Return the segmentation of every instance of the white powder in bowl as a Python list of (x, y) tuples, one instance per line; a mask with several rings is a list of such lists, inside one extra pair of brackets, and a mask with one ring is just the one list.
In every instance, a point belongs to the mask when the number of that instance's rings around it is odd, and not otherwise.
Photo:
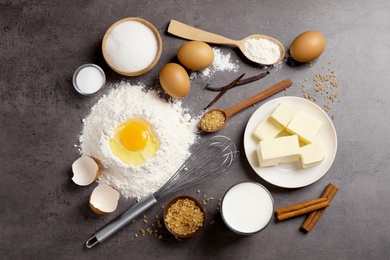
[(250, 59), (255, 62), (262, 64), (272, 64), (276, 62), (280, 57), (281, 53), (280, 52), (280, 47), (274, 42), (270, 40), (264, 38), (256, 39), (253, 38), (246, 40), (244, 45), (245, 49), (245, 55)]
[[(197, 129), (198, 119), (192, 118), (182, 106), (182, 102), (176, 100), (171, 103), (161, 99), (156, 91), (145, 92), (143, 86), (121, 82), (106, 95), (101, 98), (92, 108), (90, 113), (85, 120), (80, 138), (80, 146), (82, 154), (94, 158), (99, 162), (101, 169), (98, 181), (105, 183), (118, 190), (125, 198), (134, 197), (139, 199), (156, 191), (169, 179), (190, 155), (189, 147), (197, 141)], [(153, 159), (147, 161), (142, 166), (124, 165), (117, 157), (113, 155), (109, 147), (109, 139), (113, 137), (116, 127), (123, 122), (132, 117), (141, 117), (148, 121), (160, 142), (160, 147)]]
[(117, 25), (110, 33), (106, 41), (105, 51), (111, 63), (118, 69), (125, 72), (136, 72), (144, 69), (152, 64), (158, 53), (158, 42), (155, 35), (151, 29), (141, 22), (135, 21), (126, 21)]

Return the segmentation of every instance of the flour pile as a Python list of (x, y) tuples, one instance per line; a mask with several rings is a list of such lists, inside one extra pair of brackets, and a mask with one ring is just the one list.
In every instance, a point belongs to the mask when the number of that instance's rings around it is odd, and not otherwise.
[(231, 57), (230, 53), (226, 54), (225, 54), (219, 49), (215, 47), (213, 49), (214, 55), (214, 59), (212, 64), (207, 68), (201, 71), (195, 71), (190, 74), (190, 78), (192, 79), (196, 79), (200, 76), (204, 78), (209, 78), (218, 72), (237, 72), (239, 68), (239, 65), (231, 61)]
[[(80, 138), (80, 146), (82, 154), (94, 158), (99, 162), (101, 169), (98, 181), (107, 184), (116, 189), (126, 198), (134, 197), (139, 199), (157, 191), (176, 171), (190, 155), (189, 147), (197, 141), (197, 129), (198, 119), (192, 118), (182, 106), (181, 101), (167, 102), (159, 97), (156, 91), (145, 92), (143, 85), (132, 85), (122, 81), (106, 95), (105, 95), (92, 107), (91, 112), (85, 120)], [(145, 118), (152, 126), (160, 142), (160, 147), (153, 159), (149, 160), (141, 166), (126, 165), (113, 155), (109, 147), (109, 140), (114, 134), (116, 127), (126, 120), (135, 117)]]

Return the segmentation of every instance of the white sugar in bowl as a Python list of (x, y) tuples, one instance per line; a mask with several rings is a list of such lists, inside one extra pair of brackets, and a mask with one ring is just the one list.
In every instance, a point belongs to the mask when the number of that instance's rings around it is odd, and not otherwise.
[(136, 76), (141, 75), (149, 71), (157, 64), (162, 52), (162, 39), (157, 29), (149, 22), (141, 18), (135, 17), (130, 17), (118, 21), (109, 27), (103, 38), (102, 47), (103, 56), (109, 67), (118, 73), (125, 76)]
[(73, 75), (73, 85), (76, 90), (81, 94), (86, 95), (91, 95), (97, 92), (105, 85), (106, 79), (104, 71), (98, 66), (94, 64), (84, 64), (76, 69)]

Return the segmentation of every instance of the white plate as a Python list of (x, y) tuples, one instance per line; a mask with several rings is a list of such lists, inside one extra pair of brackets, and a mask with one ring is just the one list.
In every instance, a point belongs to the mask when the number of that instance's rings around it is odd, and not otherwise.
[[(315, 182), (325, 175), (333, 163), (337, 150), (337, 135), (333, 123), (326, 113), (316, 104), (303, 98), (289, 96), (274, 99), (264, 104), (256, 110), (249, 120), (246, 127), (244, 135), (244, 149), (248, 160), (251, 166), (258, 175), (266, 181), (276, 186), (288, 188), (297, 188), (309, 185)], [(300, 161), (294, 163), (280, 164), (278, 166), (261, 168), (259, 166), (256, 152), (256, 148), (258, 141), (252, 134), (260, 122), (272, 113), (279, 103), (282, 103), (294, 111), (302, 110), (311, 115), (322, 122), (323, 124), (316, 138), (316, 139), (322, 143), (325, 155), (324, 161), (319, 165), (307, 169), (302, 168)]]

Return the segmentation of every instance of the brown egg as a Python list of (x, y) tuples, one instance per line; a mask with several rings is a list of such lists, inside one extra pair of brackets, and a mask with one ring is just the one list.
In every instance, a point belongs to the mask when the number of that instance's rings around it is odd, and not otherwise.
[(167, 63), (161, 70), (159, 76), (160, 84), (167, 94), (174, 98), (181, 98), (187, 95), (190, 89), (190, 80), (189, 76), (187, 72), (181, 65), (174, 63)]
[(182, 64), (187, 68), (195, 71), (202, 70), (210, 66), (214, 59), (214, 53), (211, 47), (207, 44), (203, 42), (199, 41), (189, 41), (180, 46), (177, 53), (177, 56), (181, 64)]
[(325, 38), (320, 32), (314, 31), (306, 31), (295, 38), (291, 45), (290, 50), (290, 54), (293, 59), (299, 62), (309, 62), (317, 58), (321, 55), (325, 48), (326, 42)]

